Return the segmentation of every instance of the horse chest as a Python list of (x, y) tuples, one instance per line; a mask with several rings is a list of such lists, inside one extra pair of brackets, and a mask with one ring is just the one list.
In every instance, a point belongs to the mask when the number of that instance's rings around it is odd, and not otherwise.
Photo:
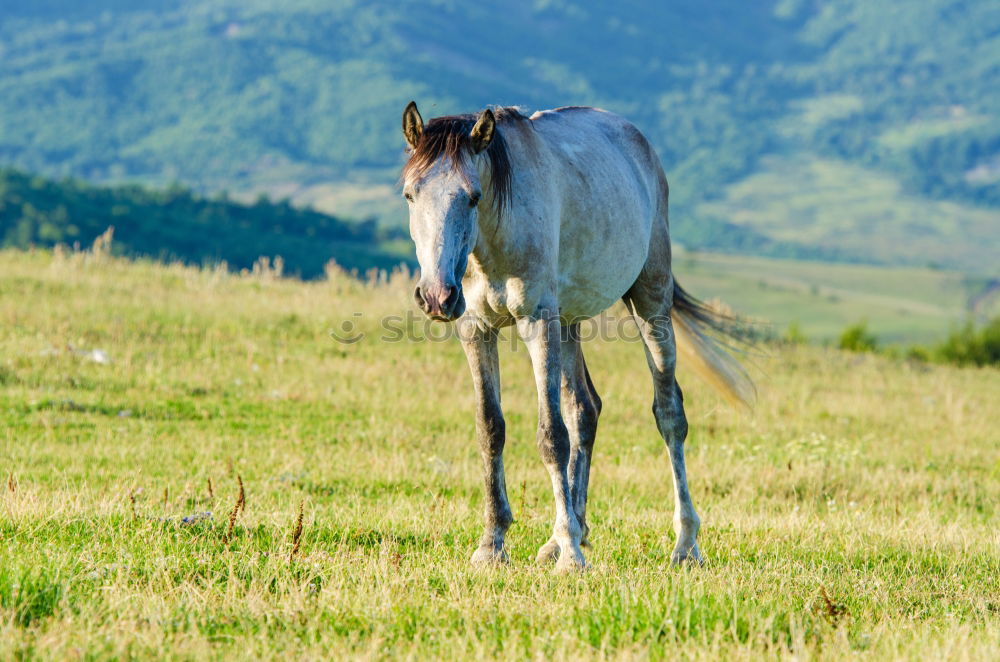
[(537, 311), (541, 303), (543, 289), (537, 285), (531, 286), (525, 279), (517, 277), (509, 277), (491, 278), (481, 273), (468, 275), (462, 284), (466, 294), (467, 309), (497, 327), (509, 325), (515, 318), (531, 315)]

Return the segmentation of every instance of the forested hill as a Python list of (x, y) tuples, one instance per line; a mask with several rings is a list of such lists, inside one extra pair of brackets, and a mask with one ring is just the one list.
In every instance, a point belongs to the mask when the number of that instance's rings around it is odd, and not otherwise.
[(261, 257), (283, 257), (288, 272), (306, 277), (322, 275), (326, 261), (333, 259), (343, 268), (365, 270), (372, 267), (391, 268), (406, 260), (406, 253), (390, 248), (394, 242), (372, 223), (349, 223), (318, 212), (296, 209), (285, 202), (273, 203), (263, 198), (250, 205), (239, 204), (221, 196), (208, 200), (178, 186), (156, 191), (137, 186), (97, 187), (73, 180), (51, 181), (15, 170), (0, 168), (0, 248), (65, 245), (88, 247), (110, 227), (114, 227), (114, 251), (131, 256), (183, 261), (199, 265), (226, 261), (231, 268), (250, 268)]
[(400, 160), (399, 116), (404, 103), (416, 98), (426, 116), (477, 109), (491, 103), (520, 104), (532, 109), (572, 104), (599, 105), (630, 117), (651, 137), (671, 177), (675, 235), (688, 246), (884, 262), (930, 262), (978, 271), (996, 251), (1000, 196), (1000, 4), (978, 0), (788, 0), (749, 2), (742, 0), (592, 3), (574, 0), (511, 0), (501, 4), (432, 0), (286, 0), (4, 0), (0, 24), (0, 161), (52, 175), (73, 175), (100, 181), (138, 179), (163, 184), (177, 179), (207, 192), (269, 190), (354, 216), (372, 213), (397, 224), (405, 212), (393, 187)]

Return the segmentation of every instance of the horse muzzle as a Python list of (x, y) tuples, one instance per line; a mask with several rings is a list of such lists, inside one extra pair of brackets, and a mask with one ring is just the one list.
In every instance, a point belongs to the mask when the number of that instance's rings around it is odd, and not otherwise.
[(453, 321), (459, 318), (465, 311), (465, 303), (461, 285), (443, 283), (422, 282), (417, 285), (414, 294), (414, 299), (420, 309), (431, 319), (442, 321)]

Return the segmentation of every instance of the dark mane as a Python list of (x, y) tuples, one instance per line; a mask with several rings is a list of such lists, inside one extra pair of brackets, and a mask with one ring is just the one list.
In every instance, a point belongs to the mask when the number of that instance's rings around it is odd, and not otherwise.
[[(466, 163), (473, 156), (470, 134), (480, 114), (462, 114), (435, 118), (430, 120), (424, 128), (415, 148), (411, 150), (409, 159), (403, 169), (403, 179), (423, 177), (440, 158), (450, 159), (456, 166)], [(505, 124), (528, 119), (513, 107), (493, 108), (497, 123), (495, 133), (485, 152), (489, 162), (490, 191), (494, 208), (499, 217), (510, 204), (511, 190), (511, 165), (507, 146), (502, 128)]]

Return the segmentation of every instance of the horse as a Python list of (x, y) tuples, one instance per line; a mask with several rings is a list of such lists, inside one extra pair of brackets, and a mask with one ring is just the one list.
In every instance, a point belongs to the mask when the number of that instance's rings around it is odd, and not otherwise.
[(499, 330), (514, 325), (530, 356), (538, 398), (537, 446), (552, 483), (556, 515), (551, 538), (539, 549), (536, 560), (564, 572), (588, 567), (581, 548), (590, 546), (586, 512), (591, 461), (602, 403), (583, 357), (579, 325), (622, 300), (638, 325), (653, 383), (653, 416), (668, 451), (673, 477), (675, 546), (670, 557), (674, 565), (704, 563), (697, 541), (700, 523), (688, 486), (683, 449), (688, 427), (675, 370), (679, 338), (682, 357), (732, 401), (750, 403), (754, 386), (719, 334), (734, 335), (733, 319), (702, 304), (678, 285), (672, 271), (668, 213), (668, 183), (658, 157), (644, 135), (630, 122), (612, 113), (591, 107), (566, 107), (524, 115), (514, 107), (493, 107), (474, 114), (437, 117), (425, 124), (414, 101), (403, 111), (402, 128), (408, 157), (400, 179), (421, 274), (413, 294), (417, 306), (431, 319), (455, 323), (471, 371), (476, 400), (476, 427), (485, 485), (485, 527), (472, 564), (508, 563), (505, 535), (513, 520), (506, 491), (504, 470), (505, 424), (501, 406), (498, 350)]

